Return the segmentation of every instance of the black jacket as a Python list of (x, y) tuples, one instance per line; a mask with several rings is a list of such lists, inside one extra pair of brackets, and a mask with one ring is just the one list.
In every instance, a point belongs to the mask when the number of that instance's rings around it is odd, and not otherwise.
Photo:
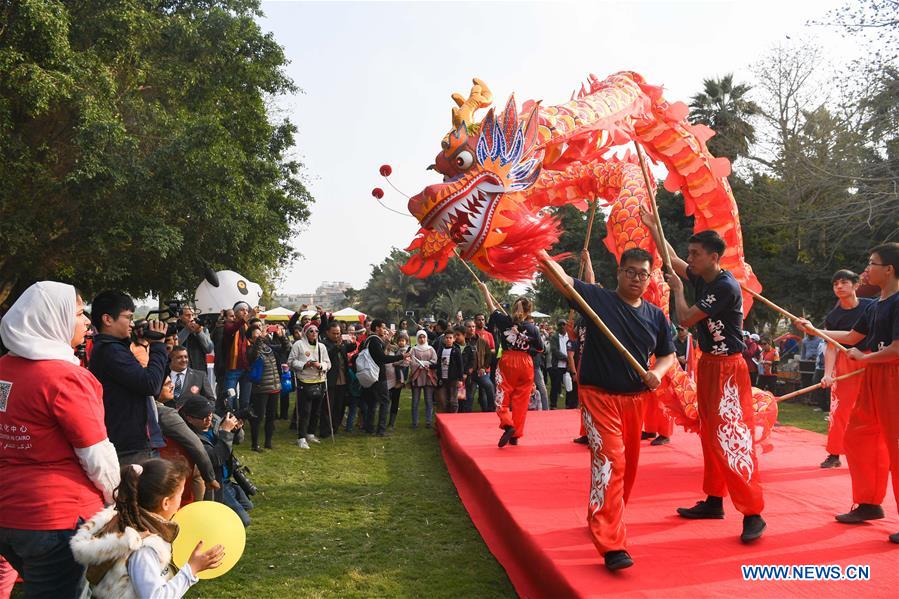
[[(251, 366), (259, 357), (263, 357), (263, 369), (261, 379), (259, 383), (254, 383), (252, 393), (257, 394), (269, 394), (281, 391), (280, 375), (281, 376), (280, 364), (276, 355), (268, 341), (263, 337), (259, 337), (256, 342), (247, 349), (247, 358)], [(280, 336), (280, 342), (283, 346), (287, 346), (287, 340)]]
[(367, 347), (371, 356), (375, 363), (379, 365), (379, 375), (378, 382), (386, 382), (386, 374), (385, 365), (404, 360), (404, 354), (390, 356), (386, 355), (384, 350), (385, 346), (384, 341), (376, 335), (370, 335), (365, 342), (365, 347)]
[(94, 342), (89, 369), (103, 386), (103, 399), (105, 414), (105, 423), (109, 438), (118, 453), (142, 450), (148, 448), (148, 398), (159, 394), (168, 371), (168, 357), (164, 343), (150, 343), (149, 362), (146, 368), (142, 367), (130, 350), (130, 338), (119, 339), (105, 334), (99, 334), (94, 337)]
[(458, 381), (463, 379), (464, 373), (464, 368), (462, 354), (462, 350), (459, 345), (453, 344), (451, 348), (451, 352), (447, 379), (442, 379), (442, 358), (445, 347), (435, 348), (437, 355), (437, 363), (436, 368), (437, 370), (438, 384), (442, 384), (448, 381)]
[[(327, 371), (327, 387), (335, 387), (340, 367), (346, 369), (349, 364), (348, 354), (356, 350), (356, 344), (351, 342), (341, 340), (340, 342), (336, 344), (326, 337), (320, 340), (326, 347), (331, 364), (331, 368)], [(348, 379), (345, 375), (344, 380), (348, 382)]]

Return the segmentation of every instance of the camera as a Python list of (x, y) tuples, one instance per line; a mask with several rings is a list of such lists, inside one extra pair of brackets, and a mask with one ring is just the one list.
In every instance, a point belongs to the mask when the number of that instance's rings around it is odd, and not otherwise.
[[(134, 327), (133, 332), (137, 337), (155, 341), (165, 339), (163, 338), (176, 335), (178, 331), (176, 323), (168, 323), (167, 329), (164, 334), (149, 330), (149, 320), (144, 320)], [(159, 313), (160, 311), (150, 311)]]
[(232, 456), (233, 462), (233, 467), (232, 476), (234, 480), (247, 496), (252, 496), (258, 494), (258, 487), (249, 479), (248, 475), (252, 473), (249, 467), (242, 464), (236, 456)]

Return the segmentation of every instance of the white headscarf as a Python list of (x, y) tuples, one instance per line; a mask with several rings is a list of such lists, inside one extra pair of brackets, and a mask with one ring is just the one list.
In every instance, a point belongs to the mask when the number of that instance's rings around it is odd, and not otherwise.
[(0, 337), (8, 350), (17, 356), (32, 360), (62, 360), (75, 364), (80, 364), (70, 344), (76, 322), (76, 292), (74, 286), (50, 281), (41, 281), (30, 286), (13, 305), (0, 322)]

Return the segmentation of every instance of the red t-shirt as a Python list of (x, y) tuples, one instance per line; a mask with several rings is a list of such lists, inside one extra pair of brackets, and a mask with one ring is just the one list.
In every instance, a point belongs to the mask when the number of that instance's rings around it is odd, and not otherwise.
[(102, 495), (89, 479), (80, 465), (74, 449), (88, 447), (107, 439), (102, 398), (102, 386), (87, 369), (59, 360), (29, 360), (9, 355), (0, 358), (0, 474), (4, 480), (0, 487), (0, 527), (30, 530), (58, 530), (75, 528), (79, 516), (88, 519), (103, 508)]

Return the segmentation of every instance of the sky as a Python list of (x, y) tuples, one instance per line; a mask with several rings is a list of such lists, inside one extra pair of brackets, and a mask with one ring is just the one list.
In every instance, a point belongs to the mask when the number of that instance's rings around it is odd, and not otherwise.
[(734, 72), (738, 81), (751, 81), (751, 66), (775, 44), (796, 44), (808, 39), (824, 45), (826, 60), (838, 60), (853, 49), (834, 32), (804, 24), (843, 3), (839, 0), (757, 0), (700, 2), (263, 2), (260, 26), (283, 46), (289, 63), (285, 71), (303, 91), (274, 100), (273, 119), (288, 118), (299, 128), (293, 157), (305, 164), (305, 181), (315, 199), (308, 224), (291, 243), (302, 256), (284, 273), (276, 288), (283, 293), (311, 292), (323, 281), (347, 281), (357, 288), (365, 286), (373, 265), (380, 263), (393, 247), (405, 248), (418, 230), (416, 219), (381, 208), (370, 193), (375, 186), (385, 189), (384, 204), (406, 214), (406, 198), (386, 184), (377, 171), (382, 163), (393, 166), (392, 182), (410, 197), (439, 179), (433, 171), (426, 171), (450, 125), (451, 92), (467, 95), (474, 76), (486, 81), (501, 106), (513, 91), (520, 106), (525, 99), (540, 99), (547, 105), (565, 102), (590, 72), (602, 77), (624, 69), (641, 73), (649, 83), (664, 85), (668, 101), (686, 100), (702, 89), (703, 80)]

